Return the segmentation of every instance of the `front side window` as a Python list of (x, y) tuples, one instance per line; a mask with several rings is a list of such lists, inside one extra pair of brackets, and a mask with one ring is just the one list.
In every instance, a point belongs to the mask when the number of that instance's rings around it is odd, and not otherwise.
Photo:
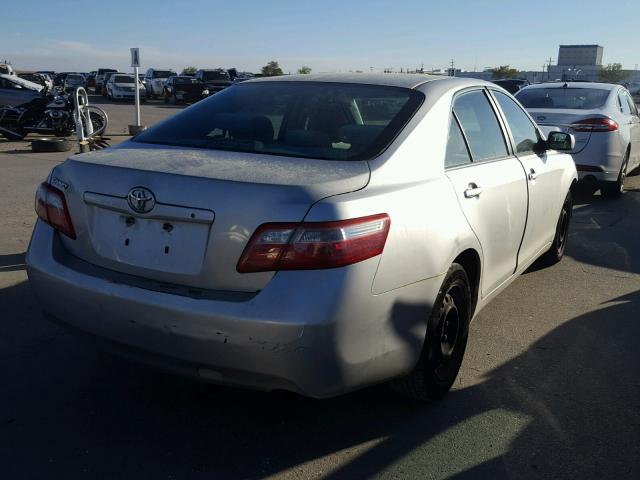
[(460, 94), (454, 101), (453, 110), (459, 121), (470, 148), (473, 162), (485, 161), (507, 156), (508, 152), (504, 137), (494, 111), (482, 89)]
[(517, 153), (528, 153), (533, 151), (535, 146), (539, 141), (538, 133), (536, 127), (522, 109), (510, 98), (506, 95), (497, 91), (493, 91), (494, 95), (504, 115), (509, 126), (514, 140), (515, 148)]
[(372, 158), (382, 152), (397, 135), (422, 103), (425, 95), (415, 90), (394, 87), (320, 82), (288, 82), (280, 81), (237, 84), (197, 104), (137, 136), (134, 141), (138, 142), (244, 152), (334, 160), (364, 160)]

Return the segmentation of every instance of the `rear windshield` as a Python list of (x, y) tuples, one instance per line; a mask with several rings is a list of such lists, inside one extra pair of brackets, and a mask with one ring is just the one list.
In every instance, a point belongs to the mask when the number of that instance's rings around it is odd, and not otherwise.
[(208, 72), (203, 72), (203, 79), (206, 80), (210, 81), (217, 80), (230, 80), (230, 76), (227, 72), (213, 71), (206, 71)]
[(607, 100), (610, 90), (592, 88), (532, 88), (522, 90), (515, 96), (525, 108), (564, 109), (597, 109), (603, 107)]
[(123, 75), (115, 75), (113, 79), (113, 83), (134, 83), (134, 81), (133, 76)]
[(364, 160), (376, 156), (387, 147), (419, 107), (424, 99), (423, 94), (414, 90), (394, 87), (331, 83), (297, 82), (265, 82), (238, 84), (200, 102), (137, 136), (134, 141), (138, 142), (222, 150), (335, 160)]
[(157, 70), (153, 72), (153, 78), (167, 78), (173, 75), (175, 75), (174, 72), (168, 71), (163, 71)]

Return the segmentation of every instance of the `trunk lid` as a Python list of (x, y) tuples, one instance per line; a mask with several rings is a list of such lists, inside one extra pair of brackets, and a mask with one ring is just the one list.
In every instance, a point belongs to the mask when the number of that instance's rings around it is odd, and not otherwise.
[(600, 110), (565, 110), (539, 109), (531, 108), (527, 110), (546, 135), (551, 131), (562, 131), (574, 135), (576, 141), (574, 151), (568, 152), (573, 154), (581, 152), (587, 145), (591, 137), (592, 132), (578, 132), (571, 128), (571, 124), (585, 119), (599, 117), (605, 117)]
[[(272, 272), (238, 274), (236, 265), (250, 237), (259, 225), (269, 222), (301, 222), (312, 204), (325, 197), (364, 188), (370, 179), (367, 161), (347, 162), (305, 159), (142, 144), (127, 142), (117, 147), (72, 157), (52, 171), (50, 183), (64, 189), (77, 237), (75, 241), (61, 235), (65, 247), (72, 254), (88, 262), (113, 270), (170, 284), (214, 290), (254, 292), (263, 288), (273, 276)], [(132, 210), (144, 202), (150, 192), (156, 202), (146, 214)]]

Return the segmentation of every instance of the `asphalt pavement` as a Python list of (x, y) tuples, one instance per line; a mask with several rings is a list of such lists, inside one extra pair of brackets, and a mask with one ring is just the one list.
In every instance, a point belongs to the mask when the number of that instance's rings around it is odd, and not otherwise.
[[(325, 478), (517, 479), (536, 478), (570, 479), (640, 478), (640, 203), (640, 177), (630, 177), (622, 200), (608, 200), (582, 192), (576, 201), (567, 255), (560, 264), (544, 269), (535, 265), (493, 301), (472, 324), (466, 356), (456, 385), (444, 400), (430, 405), (414, 405), (396, 396), (382, 385), (331, 400), (311, 400), (287, 394), (257, 392), (198, 383), (151, 370), (105, 354), (44, 320), (28, 284), (23, 262), (34, 220), (33, 197), (36, 186), (66, 154), (32, 154), (26, 143), (0, 141), (0, 470), (0, 479), (87, 478), (221, 479), (234, 478)], [(133, 106), (101, 101), (109, 113), (112, 142), (121, 141), (133, 115)], [(175, 112), (176, 107), (155, 103), (143, 105), (143, 123), (151, 124)]]

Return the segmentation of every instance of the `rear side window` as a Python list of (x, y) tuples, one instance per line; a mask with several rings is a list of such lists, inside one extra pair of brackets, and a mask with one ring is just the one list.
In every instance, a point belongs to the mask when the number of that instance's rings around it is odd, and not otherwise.
[(445, 161), (445, 168), (449, 168), (464, 165), (472, 162), (460, 127), (454, 115), (451, 115), (449, 129)]
[(635, 103), (631, 97), (627, 92), (625, 92), (625, 96), (631, 112), (631, 114), (636, 115), (638, 115), (638, 112), (637, 107)]
[(278, 82), (242, 83), (226, 89), (135, 137), (136, 142), (183, 146), (219, 150), (305, 157), (330, 160), (366, 160), (378, 155), (389, 145), (422, 103), (425, 95), (415, 90), (394, 87), (320, 82)]
[(494, 91), (494, 95), (503, 113), (510, 128), (514, 141), (517, 153), (528, 153), (533, 151), (535, 146), (539, 140), (537, 130), (533, 123), (520, 107), (510, 98), (506, 95), (500, 92)]
[(508, 152), (504, 137), (496, 116), (484, 92), (480, 90), (476, 90), (457, 96), (454, 102), (453, 110), (459, 121), (470, 148), (473, 162), (485, 161), (507, 156)]
[(609, 90), (593, 88), (575, 88), (556, 87), (552, 88), (530, 88), (524, 89), (517, 93), (516, 97), (525, 108), (558, 109), (593, 109), (602, 108), (605, 104), (610, 93)]
[(618, 105), (621, 112), (627, 114), (631, 114), (631, 110), (629, 105), (625, 97), (625, 93), (621, 90), (618, 95)]

